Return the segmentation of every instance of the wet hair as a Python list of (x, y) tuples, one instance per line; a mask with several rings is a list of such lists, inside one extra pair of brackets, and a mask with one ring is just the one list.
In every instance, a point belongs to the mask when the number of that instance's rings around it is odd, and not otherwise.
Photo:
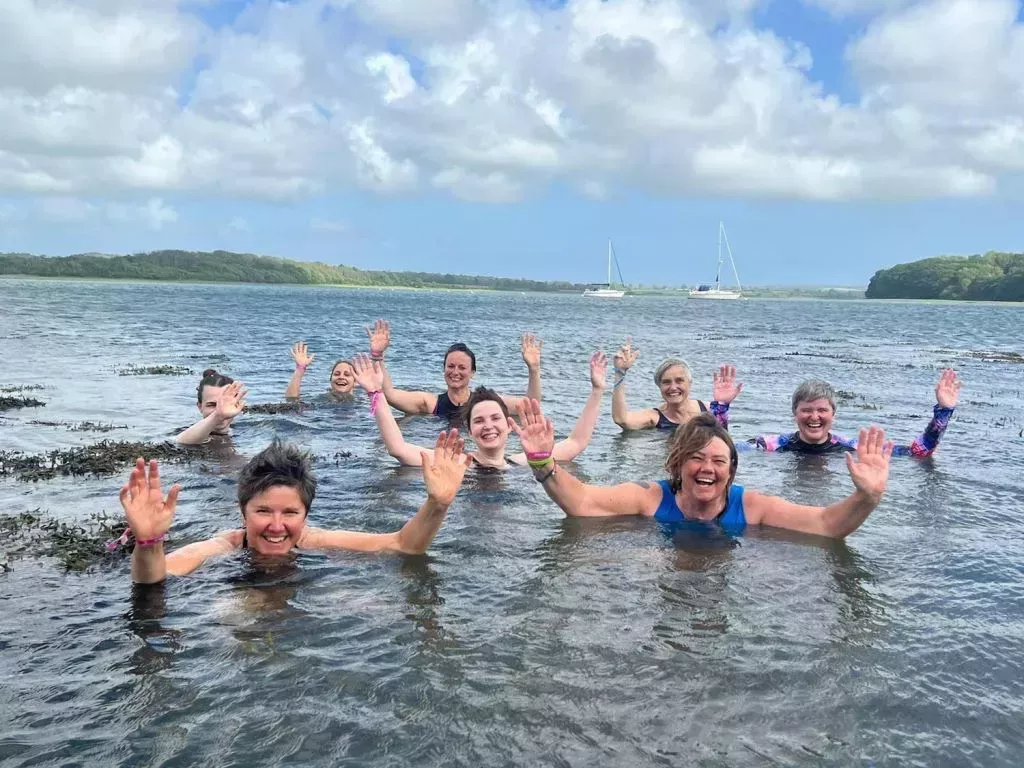
[(243, 514), (246, 506), (251, 499), (273, 487), (280, 486), (295, 488), (299, 495), (308, 514), (315, 496), (317, 482), (310, 465), (310, 454), (299, 449), (295, 446), (275, 438), (271, 444), (252, 458), (240, 472), (237, 489), (238, 501)]
[(805, 381), (798, 386), (792, 397), (792, 410), (795, 414), (799, 403), (804, 402), (810, 402), (821, 399), (826, 399), (831, 405), (833, 412), (836, 412), (835, 393), (832, 387), (829, 383), (822, 380), (813, 379)]
[(335, 361), (331, 368), (330, 375), (332, 378), (334, 372), (338, 365), (342, 364), (346, 364), (353, 368), (353, 372), (355, 368), (353, 362), (349, 359), (340, 359)]
[(465, 428), (468, 434), (470, 427), (471, 414), (474, 407), (483, 402), (490, 401), (497, 402), (506, 419), (510, 416), (509, 409), (500, 395), (495, 391), (484, 386), (480, 386), (475, 389), (466, 403), (461, 406), (460, 420), (465, 424)]
[(201, 379), (197, 387), (197, 401), (200, 406), (203, 402), (203, 389), (207, 386), (221, 387), (226, 386), (234, 382), (234, 379), (218, 372), (214, 369), (210, 368), (203, 371)]
[(668, 369), (675, 366), (679, 366), (683, 369), (688, 382), (692, 383), (692, 374), (688, 365), (684, 360), (677, 358), (667, 358), (659, 365), (654, 374), (654, 381), (660, 387), (662, 377)]
[(680, 490), (682, 482), (682, 466), (689, 458), (701, 450), (714, 438), (719, 438), (727, 444), (730, 452), (730, 469), (729, 486), (733, 482), (738, 466), (738, 453), (730, 434), (711, 414), (704, 413), (694, 417), (676, 429), (671, 439), (668, 455), (665, 464), (665, 469), (669, 476), (670, 487), (674, 493)]
[(454, 352), (461, 352), (469, 356), (471, 363), (471, 369), (474, 373), (477, 371), (475, 354), (463, 343), (459, 342), (451, 345), (446, 351), (444, 357), (443, 368), (447, 363), (447, 357)]

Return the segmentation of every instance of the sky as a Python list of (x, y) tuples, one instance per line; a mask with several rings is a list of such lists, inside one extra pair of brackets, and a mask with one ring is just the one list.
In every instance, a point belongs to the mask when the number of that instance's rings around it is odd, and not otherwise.
[(719, 221), (724, 221), (741, 280), (750, 285), (865, 285), (875, 270), (928, 256), (1024, 250), (1024, 14), (1017, 0), (284, 0), (4, 0), (0, 7), (0, 250), (58, 255), (80, 252), (126, 253), (166, 248), (235, 250), (376, 269), (409, 269), (593, 282), (603, 280), (608, 238), (612, 239), (626, 282), (653, 285), (695, 284), (714, 277)]

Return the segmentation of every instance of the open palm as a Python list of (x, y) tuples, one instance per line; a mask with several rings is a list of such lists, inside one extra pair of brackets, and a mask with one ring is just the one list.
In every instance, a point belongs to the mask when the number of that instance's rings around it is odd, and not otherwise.
[(867, 429), (860, 430), (856, 452), (856, 461), (850, 452), (846, 456), (848, 470), (856, 488), (860, 491), (874, 498), (880, 498), (886, 489), (893, 446), (891, 441), (886, 442), (884, 431), (875, 425)]
[(633, 366), (639, 355), (639, 351), (632, 346), (632, 339), (627, 337), (626, 343), (620, 347), (613, 357), (613, 364), (615, 368), (621, 371), (626, 371)]
[(519, 437), (524, 451), (528, 454), (549, 453), (554, 449), (555, 437), (552, 422), (543, 415), (539, 402), (535, 399), (523, 398), (518, 404), (517, 409), (520, 424), (509, 418), (510, 427)]
[(390, 344), (390, 326), (388, 321), (381, 319), (377, 319), (373, 327), (367, 327), (366, 331), (369, 338), (371, 354), (375, 356), (382, 356)]
[(224, 421), (228, 421), (234, 418), (244, 410), (245, 406), (244, 401), (247, 391), (241, 382), (235, 381), (225, 387), (218, 400), (216, 410), (217, 416)]
[(173, 517), (180, 486), (173, 486), (165, 498), (161, 491), (158, 467), (156, 460), (151, 460), (148, 465), (148, 476), (146, 461), (139, 457), (127, 483), (121, 488), (119, 499), (127, 518), (129, 527), (137, 540), (150, 540), (160, 538), (169, 530)]
[(941, 374), (935, 390), (936, 401), (942, 408), (955, 408), (958, 402), (961, 387), (961, 383), (958, 378), (956, 372), (951, 369), (944, 369)]
[(606, 385), (606, 379), (607, 359), (604, 351), (597, 351), (592, 356), (590, 360), (590, 378), (593, 389), (604, 389)]
[(533, 333), (522, 333), (521, 348), (522, 358), (529, 368), (536, 368), (540, 366), (543, 341), (538, 339)]
[(315, 353), (311, 355), (308, 351), (307, 345), (303, 342), (297, 342), (291, 348), (290, 353), (297, 367), (308, 367), (313, 361), (315, 357)]
[(735, 366), (727, 365), (721, 365), (718, 372), (713, 373), (713, 399), (718, 402), (724, 404), (729, 404), (741, 393), (743, 385), (742, 382), (737, 381)]
[(437, 439), (432, 456), (426, 451), (421, 452), (422, 464), (422, 472), (428, 496), (434, 503), (447, 507), (452, 503), (463, 481), (468, 463), (468, 457), (464, 452), (464, 442), (459, 436), (458, 429), (440, 433)]
[(380, 392), (383, 388), (384, 376), (380, 363), (372, 359), (363, 353), (358, 353), (352, 360), (356, 381), (367, 393)]

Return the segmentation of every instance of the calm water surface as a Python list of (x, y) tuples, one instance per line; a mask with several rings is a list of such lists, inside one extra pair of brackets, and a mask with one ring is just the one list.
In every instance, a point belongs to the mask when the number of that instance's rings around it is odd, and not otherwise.
[[(695, 395), (709, 400), (713, 365), (733, 361), (747, 384), (731, 418), (735, 437), (792, 429), (788, 396), (803, 377), (822, 376), (849, 395), (835, 422), (842, 433), (874, 421), (907, 442), (925, 427), (940, 367), (953, 365), (964, 380), (962, 403), (934, 460), (894, 459), (888, 496), (864, 526), (843, 544), (771, 530), (751, 530), (733, 548), (705, 539), (668, 540), (647, 520), (567, 521), (525, 471), (470, 476), (427, 558), (305, 553), (288, 572), (259, 573), (239, 554), (158, 588), (132, 592), (127, 562), (70, 575), (48, 560), (21, 559), (0, 577), (0, 763), (7, 765), (560, 765), (778, 765), (1019, 766), (1024, 760), (1024, 437), (1024, 366), (971, 357), (978, 350), (1023, 351), (1024, 308), (1018, 306), (757, 300), (720, 304), (652, 297), (606, 302), (563, 296), (5, 280), (0, 281), (0, 385), (41, 384), (45, 408), (0, 413), (0, 447), (34, 452), (96, 441), (99, 436), (28, 422), (93, 420), (128, 426), (108, 437), (157, 441), (195, 420), (195, 377), (118, 376), (128, 364), (212, 365), (247, 383), (251, 402), (279, 402), (292, 369), (288, 346), (303, 338), (318, 355), (304, 383), (311, 400), (325, 391), (331, 361), (366, 347), (365, 324), (382, 315), (392, 321), (391, 371), (400, 385), (440, 391), (442, 350), (459, 339), (479, 356), (478, 381), (511, 393), (526, 388), (517, 335), (529, 329), (544, 337), (544, 405), (564, 435), (587, 397), (587, 357), (632, 335), (642, 356), (627, 385), (632, 407), (656, 405), (652, 370), (668, 354), (686, 357), (696, 374)], [(277, 433), (314, 451), (322, 484), (311, 517), (315, 525), (394, 531), (424, 498), (419, 471), (394, 467), (360, 396), (353, 405), (318, 402), (303, 413), (239, 418), (230, 451), (165, 470), (165, 477), (184, 486), (172, 537), (178, 545), (239, 524), (233, 481), (240, 465)], [(806, 503), (828, 504), (851, 490), (843, 460), (742, 454), (738, 482)], [(590, 447), (574, 464), (579, 476), (598, 483), (661, 478), (665, 436), (648, 432), (623, 437), (611, 421), (608, 402)], [(30, 484), (0, 480), (0, 508), (9, 514), (39, 508), (69, 521), (116, 509), (120, 476)], [(427, 444), (437, 434), (438, 422), (420, 416), (402, 423), (408, 439)]]

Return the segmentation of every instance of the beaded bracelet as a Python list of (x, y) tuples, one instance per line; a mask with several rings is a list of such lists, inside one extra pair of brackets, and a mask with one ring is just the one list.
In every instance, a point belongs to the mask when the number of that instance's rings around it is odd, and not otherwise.
[(542, 484), (548, 481), (552, 476), (555, 472), (557, 465), (552, 462), (552, 466), (550, 470), (544, 476), (540, 477), (535, 477), (536, 481)]

